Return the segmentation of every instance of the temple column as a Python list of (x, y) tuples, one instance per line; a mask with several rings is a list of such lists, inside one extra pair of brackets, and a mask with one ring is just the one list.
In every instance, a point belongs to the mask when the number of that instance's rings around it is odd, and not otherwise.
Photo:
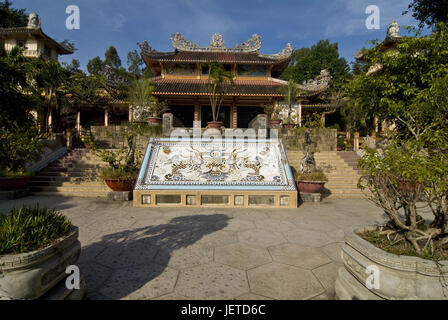
[(321, 122), (322, 128), (325, 128), (326, 116), (326, 115), (327, 114), (323, 113), (321, 118)]
[(195, 103), (194, 108), (194, 121), (200, 121), (200, 115), (201, 107), (199, 103)]
[(48, 123), (47, 121), (48, 125), (48, 128), (51, 132), (52, 126), (52, 110), (50, 110), (48, 116)]
[(302, 103), (300, 100), (298, 107), (298, 123), (301, 128), (302, 125)]
[(108, 108), (105, 109), (104, 118), (104, 125), (107, 127), (109, 124), (109, 112)]
[(80, 114), (81, 116), (80, 110), (78, 110), (77, 114), (76, 127), (79, 134), (81, 130), (81, 126), (80, 121), (81, 117)]
[(132, 106), (130, 106), (129, 109), (129, 113), (128, 117), (130, 123), (131, 122), (133, 121), (133, 117)]
[(236, 97), (234, 97), (233, 100), (231, 109), (232, 119), (231, 127), (233, 128), (237, 128), (238, 122), (238, 111), (237, 102), (238, 102)]

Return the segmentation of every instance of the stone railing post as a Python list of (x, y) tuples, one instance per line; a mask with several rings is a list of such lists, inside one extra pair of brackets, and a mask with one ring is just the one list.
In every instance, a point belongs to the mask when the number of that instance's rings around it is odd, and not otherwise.
[(164, 136), (170, 136), (171, 133), (173, 128), (173, 114), (171, 113), (164, 113), (162, 117), (163, 135)]
[(354, 151), (357, 152), (359, 151), (359, 141), (360, 135), (359, 137), (359, 132), (355, 132), (354, 135)]

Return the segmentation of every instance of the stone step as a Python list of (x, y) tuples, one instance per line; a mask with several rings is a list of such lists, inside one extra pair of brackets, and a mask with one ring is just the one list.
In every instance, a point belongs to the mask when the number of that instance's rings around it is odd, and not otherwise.
[(79, 186), (72, 186), (68, 187), (64, 186), (31, 186), (30, 188), (30, 192), (88, 192), (106, 192), (111, 191), (106, 185), (100, 186), (87, 186), (81, 185)]
[(32, 187), (59, 187), (57, 186), (66, 187), (76, 187), (80, 186), (93, 187), (100, 187), (107, 186), (104, 182), (103, 180), (98, 180), (96, 181), (44, 181), (31, 181), (28, 185)]
[(91, 191), (89, 192), (63, 192), (60, 191), (56, 192), (30, 192), (31, 195), (40, 196), (52, 197), (56, 196), (75, 197), (79, 197), (98, 198), (106, 198), (109, 191), (105, 191), (95, 192)]

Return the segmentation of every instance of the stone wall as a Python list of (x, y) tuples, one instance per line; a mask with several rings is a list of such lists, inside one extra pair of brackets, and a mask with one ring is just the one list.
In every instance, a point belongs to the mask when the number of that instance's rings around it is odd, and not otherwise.
[[(319, 129), (312, 129), (310, 137), (314, 148), (318, 151), (337, 151), (337, 129), (317, 128)], [(287, 150), (294, 150), (301, 151), (305, 150), (304, 141), (305, 143), (305, 134), (303, 130), (293, 129), (286, 129), (284, 128), (279, 130), (279, 137), (282, 138), (284, 145)]]
[[(125, 140), (125, 126), (113, 125), (108, 126), (91, 126), (90, 130), (93, 141), (101, 148), (112, 149), (119, 149), (123, 148), (127, 146), (127, 142)], [(136, 140), (137, 148), (142, 150), (146, 149), (148, 143), (151, 136), (151, 133), (148, 132), (142, 136), (138, 136)]]
[[(124, 126), (92, 126), (91, 129), (92, 138), (101, 148), (122, 148), (126, 146), (126, 142), (124, 136)], [(311, 138), (317, 151), (336, 151), (337, 143), (337, 129), (325, 129), (312, 129)], [(305, 150), (304, 146), (305, 136), (304, 132), (297, 129), (283, 129), (279, 129), (279, 137), (282, 138), (284, 145), (287, 150)], [(149, 133), (137, 138), (137, 149), (145, 149), (152, 134)]]

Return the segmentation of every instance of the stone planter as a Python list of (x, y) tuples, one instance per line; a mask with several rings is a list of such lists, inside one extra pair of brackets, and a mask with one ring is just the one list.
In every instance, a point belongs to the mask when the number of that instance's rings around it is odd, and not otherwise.
[[(426, 299), (448, 300), (448, 261), (441, 261), (437, 263), (433, 261), (411, 256), (400, 256), (383, 251), (356, 234), (360, 232), (376, 230), (376, 227), (368, 227), (345, 232), (345, 242), (342, 249), (341, 255), (344, 265), (340, 270), (335, 285), (337, 299), (350, 300), (364, 300), (385, 299), (392, 300), (397, 299), (402, 300), (407, 299), (428, 300)], [(367, 289), (367, 279), (373, 274), (365, 269), (369, 267), (378, 268), (378, 279), (377, 277), (378, 288)]]
[(116, 192), (120, 192), (131, 191), (134, 189), (136, 182), (137, 178), (133, 179), (104, 179), (105, 183), (107, 184), (109, 188)]
[(208, 127), (211, 128), (216, 129), (220, 129), (224, 124), (223, 122), (219, 121), (209, 121), (211, 122), (207, 122)]
[(323, 187), (325, 183), (326, 182), (318, 181), (304, 181), (300, 180), (296, 182), (298, 190), (302, 193), (318, 193)]
[(16, 177), (0, 177), (0, 190), (7, 191), (11, 190), (15, 190), (23, 188), (29, 181), (31, 177), (32, 176), (20, 176)]
[(42, 249), (27, 253), (11, 255), (0, 256), (0, 300), (7, 299), (35, 299), (41, 296), (62, 280), (68, 275), (65, 272), (67, 266), (75, 264), (79, 257), (81, 252), (81, 245), (78, 239), (78, 228), (74, 227), (73, 231), (67, 236), (57, 239), (53, 244)]

